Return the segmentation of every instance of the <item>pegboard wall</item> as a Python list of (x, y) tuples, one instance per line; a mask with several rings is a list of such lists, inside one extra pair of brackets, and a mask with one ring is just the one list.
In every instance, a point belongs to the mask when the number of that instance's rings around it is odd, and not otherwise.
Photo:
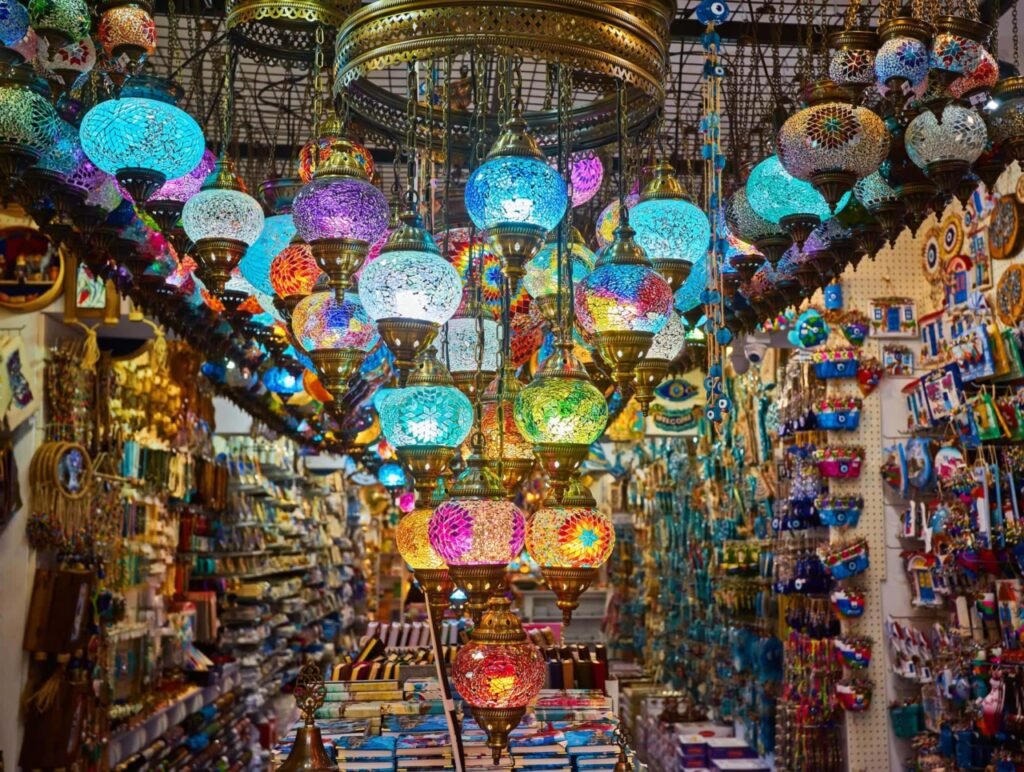
[[(885, 769), (900, 770), (910, 751), (909, 742), (895, 739), (890, 729), (888, 703), (910, 695), (892, 672), (883, 628), (887, 616), (928, 621), (939, 618), (936, 613), (911, 607), (911, 590), (899, 553), (903, 548), (896, 535), (904, 502), (885, 496), (879, 473), (885, 447), (906, 439), (906, 406), (901, 390), (912, 378), (925, 372), (917, 363), (918, 338), (881, 339), (868, 335), (861, 356), (874, 356), (882, 361), (882, 346), (887, 343), (903, 343), (915, 352), (915, 376), (902, 377), (884, 376), (878, 389), (864, 399), (859, 429), (854, 432), (829, 432), (829, 443), (864, 446), (865, 457), (860, 478), (829, 481), (832, 494), (864, 496), (864, 508), (858, 525), (847, 535), (832, 528), (832, 539), (865, 537), (869, 544), (870, 568), (853, 582), (866, 593), (866, 609), (863, 617), (843, 623), (852, 634), (871, 636), (874, 642), (873, 657), (865, 676), (875, 683), (872, 707), (862, 714), (846, 714), (846, 755), (849, 772), (878, 772)], [(908, 297), (915, 301), (918, 318), (937, 308), (941, 294), (934, 292), (926, 274), (922, 255), (928, 232), (940, 224), (933, 214), (920, 228), (916, 236), (905, 230), (892, 248), (882, 248), (873, 262), (865, 259), (855, 271), (848, 268), (841, 279), (845, 310), (858, 309), (868, 315), (873, 297)], [(861, 396), (856, 380), (829, 380), (829, 396)], [(996, 186), (996, 193), (1013, 193), (1021, 171), (1015, 165), (1003, 174)], [(1006, 265), (1024, 259), (1021, 255), (1012, 261), (992, 262), (992, 279), (995, 283)], [(946, 211), (963, 214), (960, 204), (954, 201)], [(812, 298), (811, 305), (824, 307), (820, 293)]]

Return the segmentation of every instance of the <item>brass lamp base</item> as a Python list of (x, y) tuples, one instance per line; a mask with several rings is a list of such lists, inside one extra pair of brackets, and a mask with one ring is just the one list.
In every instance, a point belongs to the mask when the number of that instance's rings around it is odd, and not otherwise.
[(433, 491), (436, 487), (438, 477), (443, 475), (455, 453), (455, 449), (443, 446), (418, 446), (414, 447), (396, 447), (396, 454), (402, 462), (409, 470), (414, 479), (414, 488), (417, 493), (417, 501), (420, 506), (429, 506)]
[(941, 192), (947, 196), (953, 196), (960, 182), (968, 172), (970, 168), (969, 162), (961, 159), (948, 159), (931, 163), (927, 165), (925, 172), (929, 179), (934, 182)]
[(275, 295), (273, 299), (273, 304), (275, 308), (290, 325), (292, 314), (298, 304), (304, 296), (300, 295), (290, 295), (282, 298), (282, 297)]
[(440, 327), (436, 323), (395, 317), (377, 320), (378, 330), (382, 339), (395, 357), (395, 365), (399, 372), (400, 385), (405, 387), (410, 371), (414, 368), (416, 358), (430, 347), (438, 333)]
[(194, 254), (198, 267), (200, 276), (209, 291), (218, 297), (222, 293), (232, 271), (238, 264), (245, 253), (247, 246), (243, 241), (233, 239), (212, 238), (198, 240), (195, 246)]
[(598, 569), (593, 567), (576, 568), (572, 567), (542, 567), (541, 572), (548, 586), (556, 597), (556, 604), (561, 611), (564, 625), (570, 625), (572, 612), (578, 607), (580, 594), (587, 590), (598, 574)]
[(785, 234), (774, 234), (755, 240), (754, 245), (765, 257), (773, 267), (778, 264), (784, 254), (792, 244), (792, 238)]
[(649, 409), (654, 397), (654, 390), (665, 376), (671, 363), (665, 359), (655, 358), (653, 359), (645, 359), (638, 363), (635, 374), (635, 384), (634, 397), (640, 406), (644, 416), (648, 415)]
[(468, 599), (466, 604), (475, 624), (479, 625), (484, 611), (488, 607), (488, 602), (492, 595), (501, 594), (505, 591), (506, 564), (481, 564), (458, 566), (449, 566), (449, 573), (456, 586), (464, 591)]
[(11, 180), (18, 180), (26, 170), (39, 159), (40, 154), (35, 151), (13, 143), (3, 142), (0, 146), (0, 179)]
[(481, 370), (482, 371), (464, 372), (453, 373), (452, 376), (456, 387), (468, 398), (473, 401), (479, 389), (485, 386), (494, 378), (497, 372), (493, 371)]
[(894, 244), (896, 239), (905, 227), (905, 220), (906, 210), (901, 201), (889, 201), (876, 206), (870, 211), (882, 227), (883, 232), (890, 245)]
[(548, 477), (549, 486), (552, 490), (556, 501), (561, 502), (569, 482), (589, 453), (589, 445), (570, 443), (541, 443), (534, 446), (534, 453)]
[(633, 381), (637, 364), (643, 359), (653, 342), (654, 334), (647, 332), (604, 332), (596, 335), (596, 343), (603, 359), (613, 366), (612, 376), (622, 390)]
[(812, 185), (823, 197), (829, 206), (831, 212), (835, 213), (837, 205), (845, 194), (849, 192), (857, 181), (857, 175), (851, 172), (838, 170), (821, 171), (811, 175), (810, 181)]
[[(553, 325), (557, 325), (558, 321), (558, 293), (556, 292), (549, 295), (544, 295), (533, 299), (533, 303), (537, 308), (544, 319)], [(567, 305), (571, 301), (565, 292), (563, 295), (563, 312)]]
[(488, 239), (493, 250), (504, 262), (504, 271), (509, 283), (512, 298), (518, 294), (519, 283), (525, 274), (525, 264), (536, 255), (543, 246), (546, 234), (542, 227), (521, 224), (503, 223), (488, 229)]
[(798, 248), (802, 248), (804, 243), (812, 230), (820, 224), (820, 219), (817, 215), (801, 213), (781, 217), (779, 224), (791, 237)]
[(503, 487), (508, 495), (512, 496), (529, 474), (534, 465), (534, 460), (530, 458), (524, 459), (518, 457), (491, 462), (492, 466), (498, 473)]
[(163, 184), (166, 180), (166, 175), (153, 170), (140, 168), (125, 168), (117, 171), (115, 176), (117, 180), (131, 196), (134, 202), (142, 207), (148, 200)]
[(277, 768), (277, 772), (337, 772), (338, 766), (334, 764), (324, 749), (323, 739), (319, 728), (315, 726), (300, 726), (296, 731), (296, 736), (294, 744), (288, 758)]
[(872, 221), (856, 225), (851, 229), (854, 247), (850, 255), (850, 264), (855, 271), (862, 257), (867, 256), (873, 259), (884, 242), (883, 227), (878, 222)]
[(908, 214), (916, 219), (920, 218), (919, 222), (924, 219), (929, 205), (935, 194), (935, 186), (927, 182), (912, 182), (899, 186), (895, 189), (900, 201), (904, 203)]
[(658, 259), (652, 261), (653, 268), (669, 283), (673, 293), (679, 289), (690, 275), (692, 267), (692, 263), (686, 260)]
[(165, 234), (176, 226), (180, 219), (183, 209), (183, 203), (175, 200), (157, 199), (151, 201), (147, 201), (145, 207), (146, 212), (152, 217), (161, 231)]
[(747, 253), (739, 252), (729, 258), (730, 265), (737, 271), (742, 281), (747, 282), (753, 277), (763, 264), (764, 260), (762, 255), (754, 253)]
[(365, 357), (365, 353), (361, 351), (349, 350), (317, 349), (310, 352), (310, 356), (317, 368), (321, 383), (334, 400), (334, 405), (340, 405), (342, 399), (348, 390), (348, 383), (350, 379), (359, 369)]
[(450, 596), (455, 588), (455, 584), (450, 575), (448, 569), (417, 569), (414, 573), (424, 593), (427, 603), (430, 608), (435, 630), (440, 629), (444, 614), (450, 604)]
[(487, 734), (487, 746), (491, 749), (493, 762), (497, 765), (500, 760), (502, 751), (507, 748), (510, 734), (519, 724), (526, 712), (525, 706), (516, 708), (487, 708), (470, 706), (469, 710), (478, 724)]
[(352, 286), (352, 276), (362, 265), (369, 251), (370, 246), (367, 242), (356, 239), (335, 238), (314, 240), (309, 243), (310, 249), (316, 263), (328, 277), (328, 286), (334, 290), (336, 299), (341, 302), (347, 289)]

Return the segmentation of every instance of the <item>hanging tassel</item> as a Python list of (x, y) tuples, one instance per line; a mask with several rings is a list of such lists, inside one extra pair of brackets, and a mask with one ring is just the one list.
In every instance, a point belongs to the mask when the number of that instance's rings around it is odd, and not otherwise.
[(58, 666), (52, 674), (35, 693), (26, 696), (23, 702), (23, 709), (25, 713), (33, 711), (38, 715), (44, 715), (52, 709), (60, 695), (65, 678), (70, 655), (62, 654), (57, 657)]

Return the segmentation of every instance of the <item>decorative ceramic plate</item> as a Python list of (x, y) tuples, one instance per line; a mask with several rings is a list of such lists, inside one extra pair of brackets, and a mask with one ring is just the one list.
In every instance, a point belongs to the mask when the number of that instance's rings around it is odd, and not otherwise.
[(944, 217), (940, 226), (940, 240), (941, 254), (943, 262), (947, 262), (953, 257), (961, 253), (963, 242), (963, 229), (960, 216), (954, 212), (950, 212)]
[(940, 241), (940, 229), (937, 227), (932, 227), (925, 235), (924, 244), (922, 252), (922, 258), (925, 271), (929, 278), (940, 277), (943, 263)]
[(1017, 264), (1009, 265), (1000, 278), (996, 290), (995, 304), (997, 316), (1004, 325), (1012, 327), (1018, 323), (1024, 315), (1024, 266)]
[(989, 238), (989, 251), (992, 259), (997, 260), (1011, 259), (1017, 255), (1024, 243), (1024, 229), (1021, 224), (1021, 216), (1020, 205), (1014, 195), (1002, 195), (996, 201), (990, 221), (988, 230)]

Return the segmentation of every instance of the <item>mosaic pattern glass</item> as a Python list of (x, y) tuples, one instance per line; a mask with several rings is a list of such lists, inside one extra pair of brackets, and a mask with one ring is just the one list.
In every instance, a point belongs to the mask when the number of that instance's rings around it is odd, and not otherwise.
[(741, 187), (737, 189), (729, 199), (725, 208), (725, 218), (730, 230), (740, 238), (748, 242), (753, 242), (765, 237), (778, 234), (782, 232), (779, 227), (757, 214), (749, 204), (745, 188)]
[(239, 268), (249, 281), (261, 292), (272, 295), (276, 292), (270, 278), (271, 265), (275, 257), (290, 245), (296, 234), (296, 229), (290, 214), (266, 216), (263, 228), (257, 240), (249, 246), (239, 264)]
[(451, 499), (435, 509), (429, 525), (429, 542), (449, 566), (481, 565), (486, 564), (505, 564), (516, 558), (523, 548), (525, 532), (525, 518), (522, 511), (511, 502), (503, 500), (475, 499)]
[(414, 570), (437, 570), (447, 568), (447, 564), (430, 543), (428, 532), (433, 510), (428, 508), (417, 508), (405, 515), (399, 522), (396, 528), (396, 541), (398, 551), (408, 566)]
[(635, 240), (644, 250), (650, 260), (677, 260), (692, 263), (707, 252), (711, 233), (709, 221), (704, 212), (692, 203), (683, 199), (653, 199), (639, 202), (630, 210), (629, 222), (635, 231)]
[(962, 160), (972, 163), (983, 153), (988, 138), (984, 122), (974, 110), (950, 103), (943, 110), (941, 124), (931, 111), (924, 111), (911, 121), (905, 132), (905, 140), (907, 155), (914, 164), (923, 169), (933, 162), (945, 160)]
[(498, 157), (489, 159), (472, 173), (466, 185), (465, 198), (467, 213), (478, 228), (490, 228), (503, 223), (532, 225), (549, 232), (559, 223), (567, 207), (567, 189), (564, 181), (555, 170), (539, 159), (519, 157)]
[(349, 160), (362, 169), (368, 179), (372, 178), (375, 170), (375, 164), (371, 153), (361, 144), (333, 136), (327, 136), (309, 140), (300, 150), (298, 169), (299, 176), (303, 183), (309, 183), (314, 177), (314, 170), (321, 167), (337, 153), (343, 152), (347, 155)]
[(205, 148), (205, 141), (200, 127), (190, 115), (172, 104), (142, 97), (130, 97), (102, 102), (88, 111), (82, 120), (80, 136), (84, 152), (96, 166), (112, 175), (125, 168), (145, 168), (161, 173), (168, 179), (176, 179), (195, 169), (202, 159)]
[(122, 46), (131, 46), (143, 50), (147, 57), (153, 53), (157, 44), (157, 30), (153, 19), (147, 11), (138, 5), (129, 4), (116, 6), (107, 10), (102, 13), (98, 30), (100, 43), (105, 53), (111, 58), (115, 57), (115, 50)]
[(30, 0), (28, 4), (28, 13), (31, 26), (38, 31), (53, 30), (61, 33), (69, 39), (77, 41), (89, 35), (91, 22), (89, 9), (85, 0)]
[(370, 316), (375, 319), (392, 318), (403, 318), (442, 324), (450, 319), (458, 309), (462, 293), (462, 283), (455, 268), (437, 253), (414, 250), (385, 251), (365, 269), (359, 283), (359, 295)]
[[(526, 265), (526, 272), (523, 283), (530, 296), (534, 298), (556, 295), (558, 291), (558, 263), (559, 251), (557, 243), (547, 242), (544, 246)], [(596, 257), (592, 251), (583, 243), (574, 241), (562, 247), (563, 259), (571, 259), (571, 281), (575, 285), (582, 281), (593, 269)]]
[(253, 297), (256, 291), (253, 286), (236, 267), (231, 273), (228, 280), (225, 284), (225, 290), (239, 292), (249, 296)]
[(263, 375), (263, 383), (267, 390), (276, 394), (289, 395), (298, 393), (304, 390), (302, 379), (286, 369), (279, 367), (271, 367)]
[[(167, 180), (151, 197), (151, 201), (168, 200), (184, 203), (199, 191), (206, 178), (213, 170), (216, 160), (214, 154), (208, 150), (204, 150), (202, 157), (196, 167), (187, 173), (177, 178)], [(121, 193), (127, 198), (127, 194)]]
[(392, 232), (389, 228), (379, 239), (370, 246), (366, 257), (358, 270), (354, 274), (357, 283), (361, 280), (362, 274), (366, 267), (376, 260), (380, 255), (383, 248), (386, 244)]
[(542, 568), (557, 567), (585, 568), (602, 566), (609, 558), (614, 548), (615, 540), (611, 517), (595, 508), (583, 506), (546, 506), (536, 512), (527, 524), (526, 537), (526, 549), (529, 554)]
[[(407, 481), (405, 471), (401, 464), (392, 462), (382, 464), (377, 471), (377, 478), (381, 485), (391, 488), (397, 488), (404, 487)], [(429, 509), (427, 512), (429, 521)]]
[(524, 387), (516, 397), (514, 413), (516, 423), (524, 439), (532, 443), (567, 443), (588, 445), (597, 440), (605, 429), (608, 419), (608, 409), (603, 394), (589, 381), (577, 378), (555, 377), (536, 378)]
[(525, 439), (519, 429), (515, 419), (515, 395), (523, 389), (517, 380), (505, 388), (512, 393), (504, 399), (500, 405), (497, 394), (497, 376), (486, 391), (482, 401), (481, 430), (483, 437), (483, 455), (486, 460), (509, 459), (533, 459), (532, 445)]
[(299, 302), (292, 314), (292, 329), (301, 347), (308, 352), (318, 349), (354, 350), (367, 352), (376, 344), (379, 338), (376, 327), (363, 308), (356, 295), (347, 292), (340, 303), (336, 300), (333, 292), (320, 292), (309, 295)]
[(811, 253), (828, 249), (834, 239), (847, 239), (852, 237), (852, 232), (833, 217), (817, 225), (811, 232), (805, 242), (803, 248), (804, 253)]
[(36, 57), (39, 43), (39, 38), (35, 32), (30, 26), (22, 39), (9, 47), (18, 52), (26, 61), (30, 61)]
[[(619, 223), (619, 200), (615, 197), (600, 213), (597, 218), (595, 228), (595, 237), (599, 248), (603, 248), (614, 240), (614, 232)], [(631, 209), (639, 200), (639, 195), (634, 193), (626, 196), (625, 202), (627, 209)]]
[(54, 141), (58, 132), (57, 116), (49, 101), (27, 88), (13, 87), (0, 87), (0, 141), (32, 148), (40, 154), (46, 151)]
[[(471, 238), (471, 228), (453, 228), (435, 235), (435, 241), (442, 253), (455, 268), (464, 284), (472, 283), (471, 277), (477, 270), (478, 266), (482, 264), (481, 290), (483, 302), (497, 317), (501, 312), (504, 277), (502, 260), (491, 250), (483, 233), (479, 231)], [(510, 307), (513, 317), (527, 310), (531, 296), (525, 291), (525, 281), (520, 283), (519, 293), (512, 299)], [(445, 244), (447, 234), (447, 251)]]
[(969, 93), (979, 90), (989, 90), (995, 86), (999, 76), (999, 69), (997, 61), (990, 53), (982, 49), (980, 53), (980, 57), (976, 65), (967, 70), (950, 84), (947, 90), (949, 95), (956, 99), (964, 99)]
[(876, 170), (887, 154), (889, 146), (889, 135), (882, 120), (871, 110), (840, 102), (827, 102), (801, 110), (788, 118), (780, 131), (777, 150), (779, 159), (789, 173), (800, 179), (807, 180), (818, 171), (839, 170), (849, 171), (861, 178)]
[[(451, 373), (475, 372), (480, 369), (494, 373), (498, 368), (498, 361), (500, 328), (497, 322), (486, 313), (480, 321), (474, 317), (459, 316), (451, 319), (446, 325), (448, 360)], [(477, 364), (477, 349), (480, 338), (477, 321), (483, 326), (483, 344), (482, 367)]]
[(12, 46), (24, 38), (29, 28), (29, 18), (27, 8), (16, 0), (1, 0), (0, 5), (0, 42), (5, 46)]
[(883, 204), (897, 202), (899, 199), (894, 190), (878, 170), (871, 174), (857, 181), (854, 187), (854, 194), (857, 199), (868, 211), (872, 211)]
[(35, 59), (37, 64), (49, 72), (70, 71), (79, 73), (70, 88), (77, 88), (83, 84), (85, 75), (91, 72), (97, 61), (96, 48), (91, 38), (87, 37), (60, 47), (51, 47), (46, 37), (40, 37), (38, 43)]
[(829, 76), (832, 81), (840, 85), (851, 85), (870, 84), (875, 78), (875, 64), (876, 52), (868, 49), (854, 49), (852, 50), (838, 50), (833, 52), (829, 64)]
[(390, 214), (386, 197), (379, 189), (367, 181), (351, 177), (323, 177), (312, 181), (303, 187), (295, 197), (292, 215), (299, 235), (307, 242), (323, 239), (338, 238), (357, 239), (372, 245), (387, 229)]
[(930, 68), (952, 72), (961, 73), (973, 69), (980, 60), (983, 47), (979, 42), (952, 32), (939, 32), (932, 37), (929, 64)]
[(658, 333), (665, 325), (672, 306), (672, 289), (665, 280), (649, 266), (609, 264), (598, 266), (575, 289), (575, 307), (578, 323), (589, 334), (613, 331), (625, 331)]
[(242, 191), (226, 189), (206, 189), (197, 193), (185, 203), (182, 214), (182, 225), (189, 238), (194, 242), (212, 238), (232, 239), (251, 245), (257, 240), (264, 226), (264, 215), (262, 207), (255, 199)]
[(650, 348), (646, 356), (649, 359), (658, 359), (673, 360), (679, 353), (683, 346), (686, 331), (679, 314), (674, 311), (670, 311), (665, 327), (655, 335)]
[(674, 304), (676, 310), (681, 314), (685, 314), (701, 305), (701, 296), (707, 285), (708, 279), (708, 272), (707, 257), (694, 264), (687, 279), (675, 293)]
[[(784, 168), (777, 156), (773, 155), (760, 162), (752, 171), (747, 181), (746, 188), (747, 199), (754, 212), (775, 225), (784, 217), (797, 214), (816, 215), (823, 220), (831, 216), (830, 208), (822, 196), (813, 187), (810, 183), (797, 179)], [(837, 206), (837, 213), (849, 202), (850, 194), (846, 193)]]
[(412, 386), (398, 389), (390, 389), (383, 393), (377, 403), (383, 433), (388, 442), (396, 448), (426, 446), (458, 447), (464, 442), (472, 426), (473, 418), (473, 408), (468, 398), (453, 386)]
[(534, 700), (545, 684), (545, 663), (539, 649), (529, 641), (501, 644), (482, 644), (471, 641), (461, 647), (452, 666), (452, 680), (458, 693), (470, 707), (487, 708), (518, 708), (527, 706)]
[(297, 295), (308, 295), (313, 291), (317, 283), (324, 275), (314, 258), (308, 245), (299, 243), (286, 246), (270, 263), (270, 282), (276, 295), (282, 298)]
[(1005, 99), (995, 110), (988, 114), (988, 123), (991, 134), (992, 141), (998, 144), (1010, 139), (1024, 137), (1024, 97), (1019, 96)]
[(604, 166), (601, 158), (591, 151), (586, 151), (572, 155), (570, 163), (570, 176), (572, 188), (572, 206), (577, 207), (590, 201), (598, 192), (604, 177)]
[(875, 73), (878, 83), (887, 86), (892, 79), (899, 79), (909, 82), (912, 88), (920, 87), (926, 80), (929, 68), (929, 50), (925, 43), (909, 37), (895, 37), (882, 44), (875, 58)]
[(43, 153), (36, 165), (37, 168), (54, 172), (68, 178), (76, 171), (85, 159), (76, 127), (59, 117), (56, 120), (56, 136), (53, 142)]

